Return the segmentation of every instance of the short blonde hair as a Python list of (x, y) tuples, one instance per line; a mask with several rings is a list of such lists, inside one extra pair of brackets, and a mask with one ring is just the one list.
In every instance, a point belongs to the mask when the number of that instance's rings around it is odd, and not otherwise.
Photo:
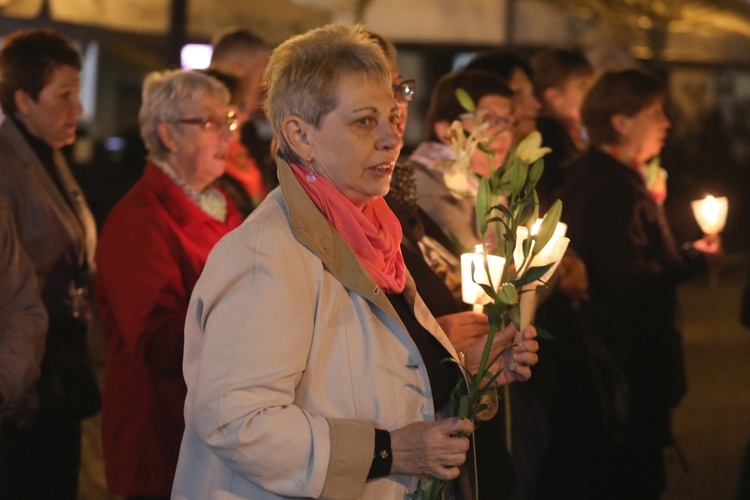
[(162, 160), (168, 155), (168, 151), (158, 135), (157, 128), (161, 122), (174, 122), (183, 118), (191, 118), (184, 115), (193, 109), (193, 103), (200, 95), (207, 94), (214, 96), (228, 104), (230, 99), (229, 92), (224, 84), (202, 72), (183, 70), (170, 70), (148, 74), (144, 80), (142, 92), (142, 102), (139, 114), (139, 124), (141, 136), (148, 152), (151, 157)]
[(342, 76), (355, 74), (381, 81), (390, 87), (391, 79), (383, 52), (361, 25), (330, 24), (287, 40), (273, 51), (266, 72), (267, 95), (264, 104), (264, 110), (278, 139), (279, 149), (288, 157), (297, 158), (281, 133), (284, 120), (290, 116), (296, 116), (318, 128), (322, 118), (338, 105), (338, 84)]

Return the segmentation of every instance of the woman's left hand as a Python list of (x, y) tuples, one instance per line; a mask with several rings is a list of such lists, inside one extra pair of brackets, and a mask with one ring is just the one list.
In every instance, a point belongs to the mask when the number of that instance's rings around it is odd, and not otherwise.
[(435, 318), (454, 346), (468, 345), (480, 338), (486, 338), (486, 333), (488, 330), (489, 322), (488, 318), (485, 314), (467, 311), (446, 315)]
[[(537, 353), (539, 344), (533, 339), (537, 336), (536, 329), (532, 326), (528, 326), (523, 333), (523, 339), (501, 356), (488, 370), (494, 374), (502, 369), (502, 373), (496, 381), (496, 385), (506, 385), (516, 381), (525, 381), (531, 377), (531, 367), (537, 363), (538, 359)], [(505, 349), (513, 344), (518, 331), (512, 324), (500, 331), (495, 334), (488, 362), (493, 359)], [(466, 366), (472, 374), (477, 371), (487, 337), (485, 334), (483, 337), (468, 346), (464, 352)]]

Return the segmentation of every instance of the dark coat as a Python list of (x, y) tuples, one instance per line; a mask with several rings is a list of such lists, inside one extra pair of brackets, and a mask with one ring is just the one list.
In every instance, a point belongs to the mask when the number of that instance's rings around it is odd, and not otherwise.
[(671, 442), (670, 412), (678, 403), (686, 390), (681, 336), (676, 326), (676, 286), (704, 262), (697, 252), (679, 249), (676, 245), (662, 210), (653, 200), (637, 172), (598, 149), (592, 149), (570, 166), (560, 196), (564, 203), (563, 219), (567, 224), (571, 245), (585, 262), (589, 276), (593, 328), (622, 370), (629, 387), (629, 408), (628, 437), (632, 442), (660, 446)]
[(554, 195), (563, 183), (564, 179), (564, 171), (575, 158), (579, 157), (582, 153), (577, 147), (563, 123), (553, 117), (541, 116), (537, 120), (537, 128), (542, 136), (542, 146), (551, 148), (551, 152), (544, 156), (544, 173), (537, 184), (536, 188), (540, 204), (539, 209), (541, 214), (545, 214), (555, 200)]
[(94, 220), (82, 192), (61, 152), (56, 149), (50, 150), (49, 165), (45, 165), (11, 117), (6, 117), (0, 127), (0, 196), (6, 199), (12, 213), (21, 245), (33, 263), (42, 300), (49, 316), (45, 355), (42, 362), (40, 379), (37, 385), (40, 397), (42, 417), (54, 421), (63, 418), (79, 419), (96, 413), (100, 406), (99, 394), (93, 372), (89, 363), (86, 338), (87, 320), (86, 289), (92, 278), (94, 268), (93, 257), (96, 244), (96, 229)]

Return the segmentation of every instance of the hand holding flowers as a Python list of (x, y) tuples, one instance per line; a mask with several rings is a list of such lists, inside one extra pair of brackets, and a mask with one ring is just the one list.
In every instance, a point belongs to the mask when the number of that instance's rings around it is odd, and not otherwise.
[[(485, 276), (490, 276), (487, 241), (492, 240), (493, 253), (505, 259), (500, 283), (477, 283), (492, 300), (486, 308), (488, 315), (487, 334), (477, 338), (474, 333), (466, 346), (458, 346), (463, 357), (460, 367), (467, 380), (455, 386), (451, 398), (451, 415), (477, 422), (494, 416), (498, 406), (497, 386), (528, 379), (531, 375), (530, 367), (537, 362), (536, 330), (522, 323), (520, 297), (531, 289), (556, 266), (557, 262), (546, 262), (542, 265), (535, 265), (535, 260), (552, 237), (561, 215), (562, 205), (558, 200), (544, 218), (536, 234), (532, 234), (531, 227), (538, 217), (538, 202), (535, 187), (544, 170), (543, 157), (550, 149), (541, 147), (541, 135), (537, 132), (532, 133), (512, 150), (504, 164), (499, 168), (491, 170), (488, 178), (471, 173), (470, 160), (475, 151), (484, 151), (489, 157), (489, 164), (494, 165), (493, 153), (489, 148), (492, 138), (484, 138), (482, 123), (471, 133), (465, 132), (459, 120), (449, 127), (456, 160), (446, 171), (446, 182), (469, 175), (478, 181), (476, 204), (477, 220), (483, 243)], [(413, 500), (428, 500), (441, 498), (444, 478), (432, 474), (424, 484), (420, 481), (416, 491), (406, 496)], [(460, 89), (456, 92), (457, 99), (469, 113), (475, 113), (474, 104), (468, 94)], [(525, 235), (518, 243), (520, 226), (525, 226)], [(514, 260), (514, 252), (520, 256)], [(507, 203), (497, 203), (502, 199)]]

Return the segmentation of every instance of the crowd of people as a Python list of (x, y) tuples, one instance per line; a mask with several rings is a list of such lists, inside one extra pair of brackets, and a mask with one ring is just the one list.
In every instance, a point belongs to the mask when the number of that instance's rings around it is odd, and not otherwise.
[[(81, 451), (81, 420), (101, 411), (105, 474), (109, 491), (130, 499), (277, 498), (404, 498), (427, 475), (446, 481), (445, 499), (659, 498), (666, 485), (663, 453), (673, 443), (670, 415), (685, 393), (684, 362), (676, 315), (676, 286), (701, 268), (721, 265), (721, 239), (708, 237), (683, 245), (675, 243), (661, 205), (666, 192), (644, 175), (644, 165), (659, 154), (670, 125), (664, 113), (665, 84), (642, 68), (611, 69), (598, 76), (581, 51), (542, 50), (529, 60), (508, 50), (480, 53), (466, 66), (441, 77), (431, 90), (424, 139), (409, 156), (401, 154), (408, 113), (417, 85), (400, 73), (395, 45), (361, 26), (333, 24), (291, 38), (271, 51), (257, 36), (233, 29), (217, 35), (209, 69), (154, 71), (144, 79), (138, 125), (147, 153), (142, 177), (110, 211), (99, 236), (86, 200), (60, 150), (75, 141), (81, 61), (71, 42), (49, 28), (10, 34), (0, 52), (0, 277), (0, 499), (76, 499)], [(538, 130), (551, 150), (537, 191), (540, 214), (560, 197), (571, 246), (538, 303), (535, 324), (549, 334), (538, 338), (534, 325), (519, 333), (512, 322), (494, 336), (490, 357), (512, 414), (500, 412), (480, 423), (451, 416), (449, 409), (464, 376), (458, 364), (477, 370), (487, 337), (489, 318), (461, 301), (460, 255), (482, 242), (475, 209), (479, 180), (502, 166), (519, 141)], [(92, 306), (99, 312), (105, 344), (105, 376), (100, 392), (89, 360), (87, 342)], [(485, 142), (459, 170), (449, 134), (455, 122)], [(456, 93), (460, 88), (476, 105), (470, 114)], [(274, 133), (269, 145), (259, 131), (265, 122)]]

